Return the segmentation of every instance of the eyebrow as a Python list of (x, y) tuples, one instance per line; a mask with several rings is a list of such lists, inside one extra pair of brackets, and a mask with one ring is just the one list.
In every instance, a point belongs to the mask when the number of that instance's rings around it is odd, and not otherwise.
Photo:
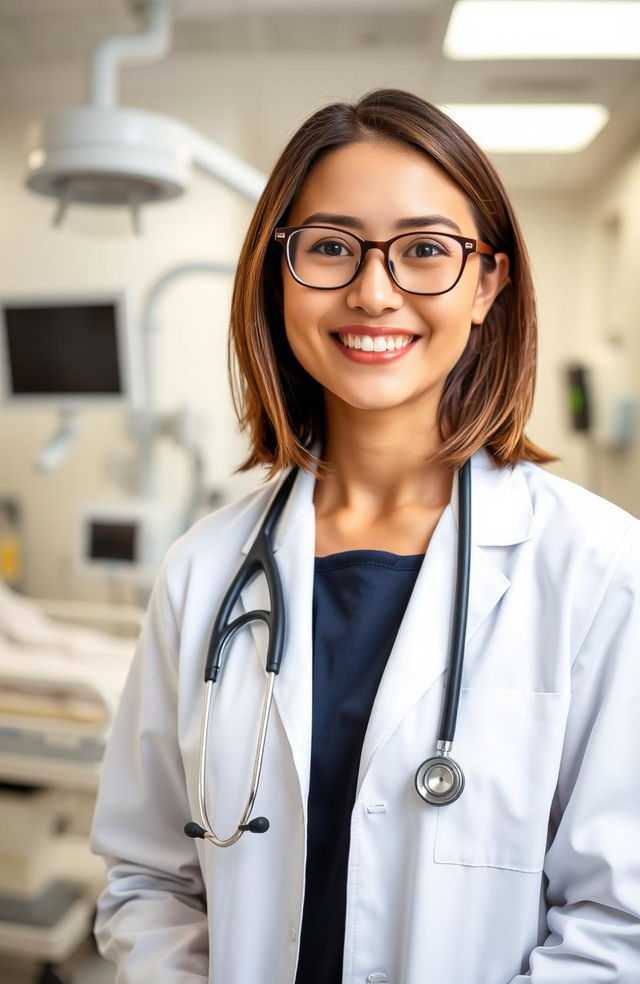
[[(458, 234), (462, 232), (456, 223), (444, 216), (436, 214), (398, 219), (392, 227), (396, 230), (419, 228), (435, 225), (444, 225), (455, 230)], [(315, 223), (326, 223), (334, 225), (349, 226), (364, 231), (365, 225), (361, 220), (354, 216), (317, 212), (305, 218), (301, 224), (305, 225)]]

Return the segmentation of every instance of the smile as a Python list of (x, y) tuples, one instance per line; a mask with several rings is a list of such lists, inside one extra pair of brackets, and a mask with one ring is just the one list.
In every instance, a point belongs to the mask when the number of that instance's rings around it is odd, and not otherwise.
[(419, 339), (417, 335), (406, 335), (372, 336), (357, 334), (348, 334), (332, 333), (331, 338), (337, 349), (345, 356), (353, 361), (368, 364), (392, 361), (403, 356), (413, 348)]
[(416, 336), (399, 335), (387, 336), (372, 336), (356, 334), (339, 334), (338, 337), (343, 345), (351, 349), (356, 349), (368, 352), (377, 352), (394, 351), (403, 348), (411, 342)]

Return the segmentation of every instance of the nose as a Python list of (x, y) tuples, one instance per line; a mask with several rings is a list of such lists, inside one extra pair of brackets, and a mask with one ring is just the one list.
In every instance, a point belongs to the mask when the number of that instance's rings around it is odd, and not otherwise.
[(386, 267), (384, 253), (378, 248), (371, 248), (367, 253), (362, 266), (356, 278), (348, 287), (347, 304), (354, 307), (361, 307), (372, 313), (378, 309), (396, 309), (403, 304), (402, 291), (395, 283)]

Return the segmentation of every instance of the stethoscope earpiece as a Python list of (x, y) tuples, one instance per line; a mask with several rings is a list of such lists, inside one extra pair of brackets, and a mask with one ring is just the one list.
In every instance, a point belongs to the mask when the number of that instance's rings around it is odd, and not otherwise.
[(270, 828), (270, 823), (266, 817), (257, 817), (245, 824), (240, 824), (238, 829), (255, 833), (265, 833)]

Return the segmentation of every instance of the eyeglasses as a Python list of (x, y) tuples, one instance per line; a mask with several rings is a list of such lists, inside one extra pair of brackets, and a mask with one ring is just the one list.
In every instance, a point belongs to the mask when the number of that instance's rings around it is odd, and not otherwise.
[(453, 289), (461, 277), (468, 258), (473, 252), (493, 256), (495, 251), (482, 241), (455, 235), (428, 231), (413, 232), (399, 235), (387, 241), (369, 241), (338, 229), (326, 226), (276, 227), (273, 238), (283, 246), (289, 270), (296, 281), (305, 286), (317, 289), (337, 289), (348, 285), (357, 277), (369, 249), (379, 249), (383, 252), (387, 269), (396, 285), (406, 292), (417, 294), (442, 294)]

